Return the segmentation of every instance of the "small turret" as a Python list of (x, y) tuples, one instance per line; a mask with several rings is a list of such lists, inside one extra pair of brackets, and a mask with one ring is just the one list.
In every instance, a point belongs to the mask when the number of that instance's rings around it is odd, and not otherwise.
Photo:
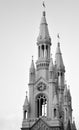
[(73, 130), (71, 128), (71, 124), (69, 119), (67, 125), (67, 130)]
[(33, 55), (32, 57), (32, 60), (30, 69), (30, 73), (35, 73), (35, 68), (33, 59)]
[(68, 85), (68, 92), (67, 93), (68, 97), (68, 101), (71, 101), (71, 97), (70, 88)]
[[(56, 52), (55, 59), (56, 57), (55, 61), (56, 59), (56, 65), (57, 73), (58, 77), (57, 75), (58, 79), (58, 86), (60, 91), (59, 92), (59, 105), (60, 103), (62, 107), (63, 98), (64, 88), (64, 82), (65, 76), (64, 78), (65, 69), (62, 56), (60, 48), (60, 44), (58, 41)], [(59, 37), (58, 36), (58, 38), (59, 38)]]
[(59, 41), (57, 47), (56, 52), (56, 56), (55, 54), (56, 62), (57, 70), (60, 70), (65, 71), (65, 69), (63, 61), (61, 52), (60, 48), (60, 44)]
[(35, 68), (34, 64), (33, 57), (32, 55), (32, 60), (30, 70), (30, 76), (29, 80), (30, 78), (30, 83), (33, 83), (35, 80)]
[(29, 107), (28, 96), (27, 98), (27, 93), (26, 91), (26, 96), (25, 101), (23, 107), (23, 111), (24, 113), (23, 118), (24, 120), (28, 118)]
[(76, 128), (75, 121), (74, 119), (72, 125), (72, 130), (78, 130)]

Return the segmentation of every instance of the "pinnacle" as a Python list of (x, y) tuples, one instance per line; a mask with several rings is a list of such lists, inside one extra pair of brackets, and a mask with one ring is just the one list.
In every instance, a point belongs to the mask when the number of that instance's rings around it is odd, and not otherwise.
[(33, 59), (33, 55), (32, 58), (32, 60), (30, 70), (31, 73), (34, 73), (35, 72), (35, 68)]
[(60, 43), (58, 41), (56, 52), (56, 61), (57, 69), (61, 69), (64, 70), (64, 65), (62, 56), (60, 48)]
[(44, 10), (43, 12), (40, 25), (39, 35), (37, 39), (38, 44), (40, 42), (49, 42), (51, 45), (51, 39), (49, 35), (48, 26), (46, 19), (46, 12)]

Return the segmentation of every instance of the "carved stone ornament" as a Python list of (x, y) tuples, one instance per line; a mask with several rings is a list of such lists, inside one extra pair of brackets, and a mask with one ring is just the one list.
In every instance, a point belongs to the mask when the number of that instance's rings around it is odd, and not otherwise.
[(44, 91), (46, 88), (46, 84), (42, 82), (40, 82), (37, 87), (38, 90), (40, 91)]

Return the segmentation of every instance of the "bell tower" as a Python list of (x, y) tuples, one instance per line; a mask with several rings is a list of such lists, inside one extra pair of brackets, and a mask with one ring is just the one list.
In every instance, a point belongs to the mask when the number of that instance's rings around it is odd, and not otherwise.
[[(63, 60), (62, 55), (60, 48), (60, 44), (58, 41), (57, 46), (55, 58), (55, 64), (51, 55), (51, 40), (48, 29), (48, 25), (46, 19), (46, 13), (47, 12), (43, 11), (41, 21), (39, 30), (39, 34), (37, 40), (38, 58), (35, 66), (33, 58), (32, 56), (31, 66), (29, 72), (29, 85), (28, 83), (29, 91), (29, 99), (26, 93), (26, 96), (25, 101), (23, 107), (23, 115), (22, 130), (67, 130), (68, 126), (69, 128), (71, 127), (71, 129), (73, 125), (72, 120), (72, 103), (70, 91), (67, 88), (67, 86), (64, 81), (65, 77), (65, 68)], [(70, 124), (68, 125), (68, 121)]]
[[(44, 78), (47, 80), (48, 80), (48, 69), (50, 60), (50, 56), (51, 44), (51, 39), (49, 35), (48, 26), (46, 19), (46, 13), (44, 10), (43, 12), (40, 25), (39, 35), (37, 39), (38, 53), (38, 59), (36, 63), (37, 74), (37, 78), (41, 77), (41, 74), (43, 77)], [(43, 76), (42, 74), (43, 73)]]

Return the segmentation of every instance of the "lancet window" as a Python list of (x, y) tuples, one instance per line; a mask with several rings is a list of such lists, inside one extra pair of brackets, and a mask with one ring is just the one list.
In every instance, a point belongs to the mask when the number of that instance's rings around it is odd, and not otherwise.
[(24, 114), (24, 119), (27, 119), (27, 111), (25, 109)]
[(41, 94), (36, 98), (37, 113), (37, 117), (43, 116), (47, 116), (47, 99), (45, 95)]

